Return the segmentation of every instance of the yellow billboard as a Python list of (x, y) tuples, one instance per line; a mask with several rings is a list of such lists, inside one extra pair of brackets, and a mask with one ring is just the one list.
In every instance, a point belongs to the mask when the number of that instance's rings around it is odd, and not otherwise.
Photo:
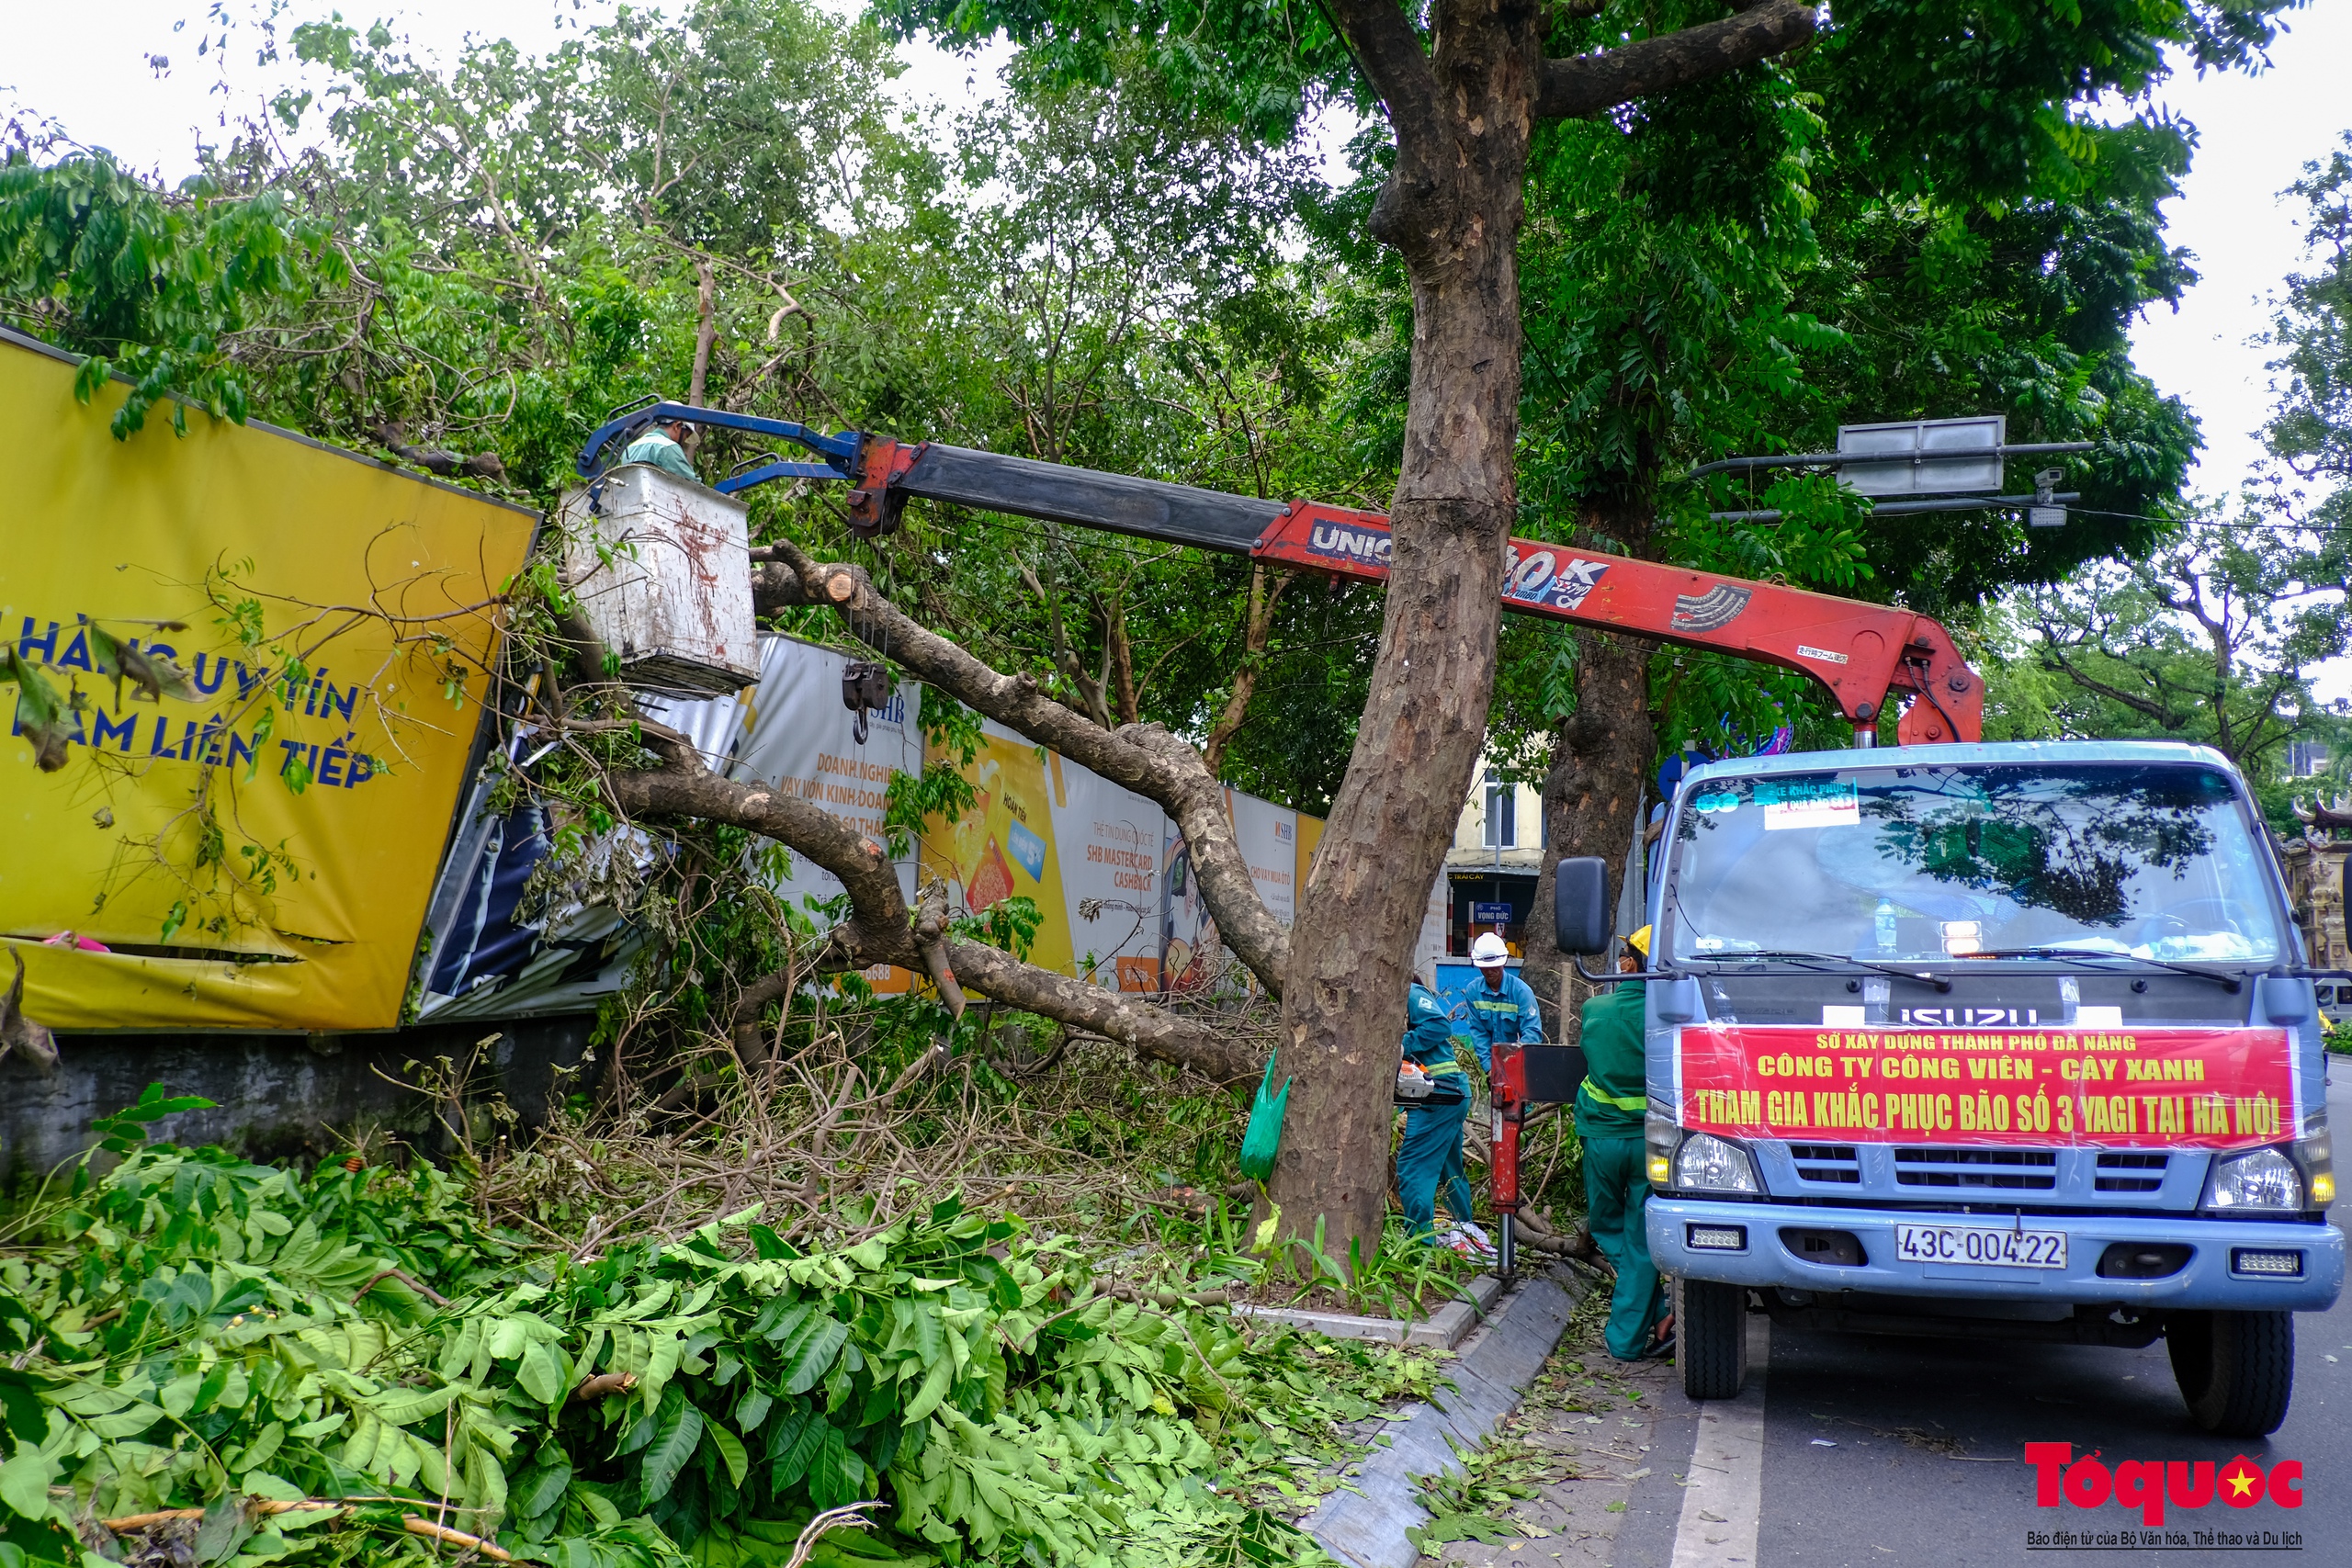
[(13, 338), (0, 338), (0, 427), (10, 432), (9, 521), (0, 538), (0, 703), (15, 705), (0, 770), (0, 986), (25, 963), (27, 1015), (55, 1029), (381, 1029), (399, 1023), (429, 897), (478, 734), (497, 638), (496, 595), (527, 554), (536, 515), (284, 434), (190, 415), (183, 436), (157, 412), (144, 432), (118, 443), (107, 427), (125, 389), (112, 384), (78, 404), (72, 362)]

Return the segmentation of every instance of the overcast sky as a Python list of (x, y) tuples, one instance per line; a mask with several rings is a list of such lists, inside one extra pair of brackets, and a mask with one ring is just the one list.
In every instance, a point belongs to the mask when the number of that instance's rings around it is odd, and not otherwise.
[[(2208, 449), (2193, 483), (2208, 495), (2233, 491), (2260, 454), (2253, 434), (2268, 410), (2267, 353), (2251, 342), (2269, 322), (2266, 303), (2286, 273), (2306, 265), (2293, 212), (2276, 195), (2352, 124), (2352, 97), (2343, 87), (2352, 59), (2352, 5), (2324, 3), (2292, 14), (2271, 72), (2256, 77), (2179, 75), (2159, 92), (2159, 102), (2198, 126), (2202, 137), (2184, 196), (2166, 209), (2172, 241), (2194, 251), (2202, 279), (2180, 311), (2155, 313), (2134, 333), (2139, 364), (2165, 390), (2184, 397), (2202, 419)], [(175, 180), (191, 170), (198, 139), (221, 141), (223, 123), (255, 113), (266, 93), (295, 79), (289, 66), (255, 67), (254, 35), (240, 30), (226, 50), (198, 54), (198, 21), (175, 33), (175, 20), (203, 16), (204, 0), (108, 0), (96, 13), (64, 5), (29, 6), (12, 18), (6, 59), (0, 61), (0, 112), (15, 107), (54, 118), (71, 136)], [(505, 37), (533, 51), (611, 12), (609, 0), (423, 0), (380, 6), (343, 0), (346, 17), (390, 15), (423, 51), (450, 58), (470, 36)], [(919, 46), (901, 51), (911, 67), (903, 86), (910, 99), (963, 100), (975, 75), (984, 87), (993, 72)], [(321, 14), (326, 5), (297, 3), (298, 14)], [(159, 73), (149, 56), (169, 60)]]

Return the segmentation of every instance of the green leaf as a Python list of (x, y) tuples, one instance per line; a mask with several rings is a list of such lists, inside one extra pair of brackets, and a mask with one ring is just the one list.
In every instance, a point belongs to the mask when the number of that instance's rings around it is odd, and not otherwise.
[(43, 772), (54, 772), (64, 767), (76, 726), (68, 705), (36, 665), (13, 648), (0, 654), (0, 674), (18, 685), (14, 728), (33, 742), (37, 768)]
[(39, 1519), (49, 1514), (48, 1489), (55, 1474), (54, 1463), (30, 1446), (23, 1446), (6, 1464), (0, 1464), (0, 1500), (24, 1517)]
[(813, 1314), (779, 1349), (786, 1393), (798, 1395), (816, 1386), (831, 1370), (848, 1337), (848, 1325), (828, 1315)]
[(1001, 1312), (1016, 1311), (1022, 1303), (1023, 1292), (1020, 1284), (996, 1258), (980, 1252), (963, 1259), (962, 1269), (967, 1280), (985, 1292), (992, 1304)]
[(819, 1413), (802, 1408), (783, 1418), (773, 1431), (769, 1447), (772, 1489), (779, 1495), (801, 1480), (820, 1450), (829, 1425)]
[(563, 1398), (567, 1391), (567, 1380), (560, 1352), (543, 1341), (533, 1340), (523, 1353), (516, 1375), (517, 1382), (524, 1392), (541, 1404), (553, 1406)]
[(901, 1421), (910, 1425), (925, 1419), (936, 1409), (953, 1385), (955, 1368), (952, 1357), (943, 1355), (932, 1360), (922, 1383), (902, 1412)]
[(716, 1450), (726, 1468), (733, 1483), (740, 1488), (748, 1471), (749, 1459), (743, 1444), (736, 1435), (715, 1422), (707, 1422), (704, 1428), (704, 1437)]
[(518, 1517), (527, 1519), (544, 1516), (560, 1505), (572, 1479), (573, 1470), (568, 1461), (560, 1459), (526, 1475), (520, 1488), (510, 1495), (510, 1499)]
[(446, 1410), (461, 1391), (457, 1385), (445, 1383), (435, 1388), (418, 1390), (406, 1389), (369, 1401), (369, 1407), (380, 1420), (396, 1427), (406, 1427), (437, 1415)]
[(822, 1428), (822, 1440), (809, 1466), (808, 1480), (812, 1501), (821, 1511), (859, 1499), (865, 1470), (863, 1462), (848, 1450), (845, 1438), (838, 1428), (827, 1424)]
[(267, 1464), (281, 1447), (286, 1435), (286, 1428), (280, 1421), (270, 1421), (250, 1445), (240, 1453), (235, 1462), (235, 1468), (241, 1472), (256, 1470)]
[(666, 1391), (654, 1438), (643, 1454), (639, 1494), (650, 1502), (665, 1496), (701, 1440), (706, 1425), (700, 1411), (684, 1397), (682, 1391), (674, 1387)]
[(504, 1359), (520, 1356), (531, 1342), (527, 1320), (511, 1316), (496, 1321), (489, 1330), (489, 1346), (491, 1354), (496, 1359)]

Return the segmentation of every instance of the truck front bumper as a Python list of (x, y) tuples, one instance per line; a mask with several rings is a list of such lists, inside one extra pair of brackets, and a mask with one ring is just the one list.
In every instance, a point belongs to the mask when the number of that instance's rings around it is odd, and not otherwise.
[[(1709, 1201), (1653, 1195), (1646, 1205), (1646, 1234), (1654, 1263), (1664, 1273), (1693, 1279), (1821, 1292), (1851, 1291), (1916, 1297), (2120, 1304), (2154, 1308), (2315, 1311), (2330, 1308), (2341, 1292), (2345, 1264), (2343, 1234), (2333, 1224), (2097, 1214), (2027, 1215), (2019, 1222), (2025, 1228), (2066, 1233), (2066, 1264), (2055, 1269), (1913, 1262), (1897, 1257), (1896, 1225), (1905, 1224), (2011, 1228), (2008, 1216)], [(2188, 1246), (2191, 1257), (2177, 1272), (2153, 1279), (2101, 1277), (2100, 1260), (2116, 1243), (2161, 1243)], [(1849, 1265), (1805, 1261), (1783, 1231), (1844, 1232), (1860, 1243), (1862, 1261)], [(2301, 1276), (2252, 1275), (2239, 1268), (2239, 1250), (2301, 1254)], [(1691, 1246), (1693, 1229), (1720, 1242), (1732, 1226), (1744, 1232), (1738, 1249)]]

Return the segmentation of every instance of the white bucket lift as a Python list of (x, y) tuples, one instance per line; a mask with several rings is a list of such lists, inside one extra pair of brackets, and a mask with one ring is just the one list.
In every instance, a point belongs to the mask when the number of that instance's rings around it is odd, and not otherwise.
[(560, 514), (565, 540), (565, 571), (590, 628), (618, 660), (620, 678), (634, 689), (694, 696), (725, 694), (757, 682), (759, 667), (745, 502), (645, 464), (624, 464), (603, 474), (594, 485), (566, 492)]

